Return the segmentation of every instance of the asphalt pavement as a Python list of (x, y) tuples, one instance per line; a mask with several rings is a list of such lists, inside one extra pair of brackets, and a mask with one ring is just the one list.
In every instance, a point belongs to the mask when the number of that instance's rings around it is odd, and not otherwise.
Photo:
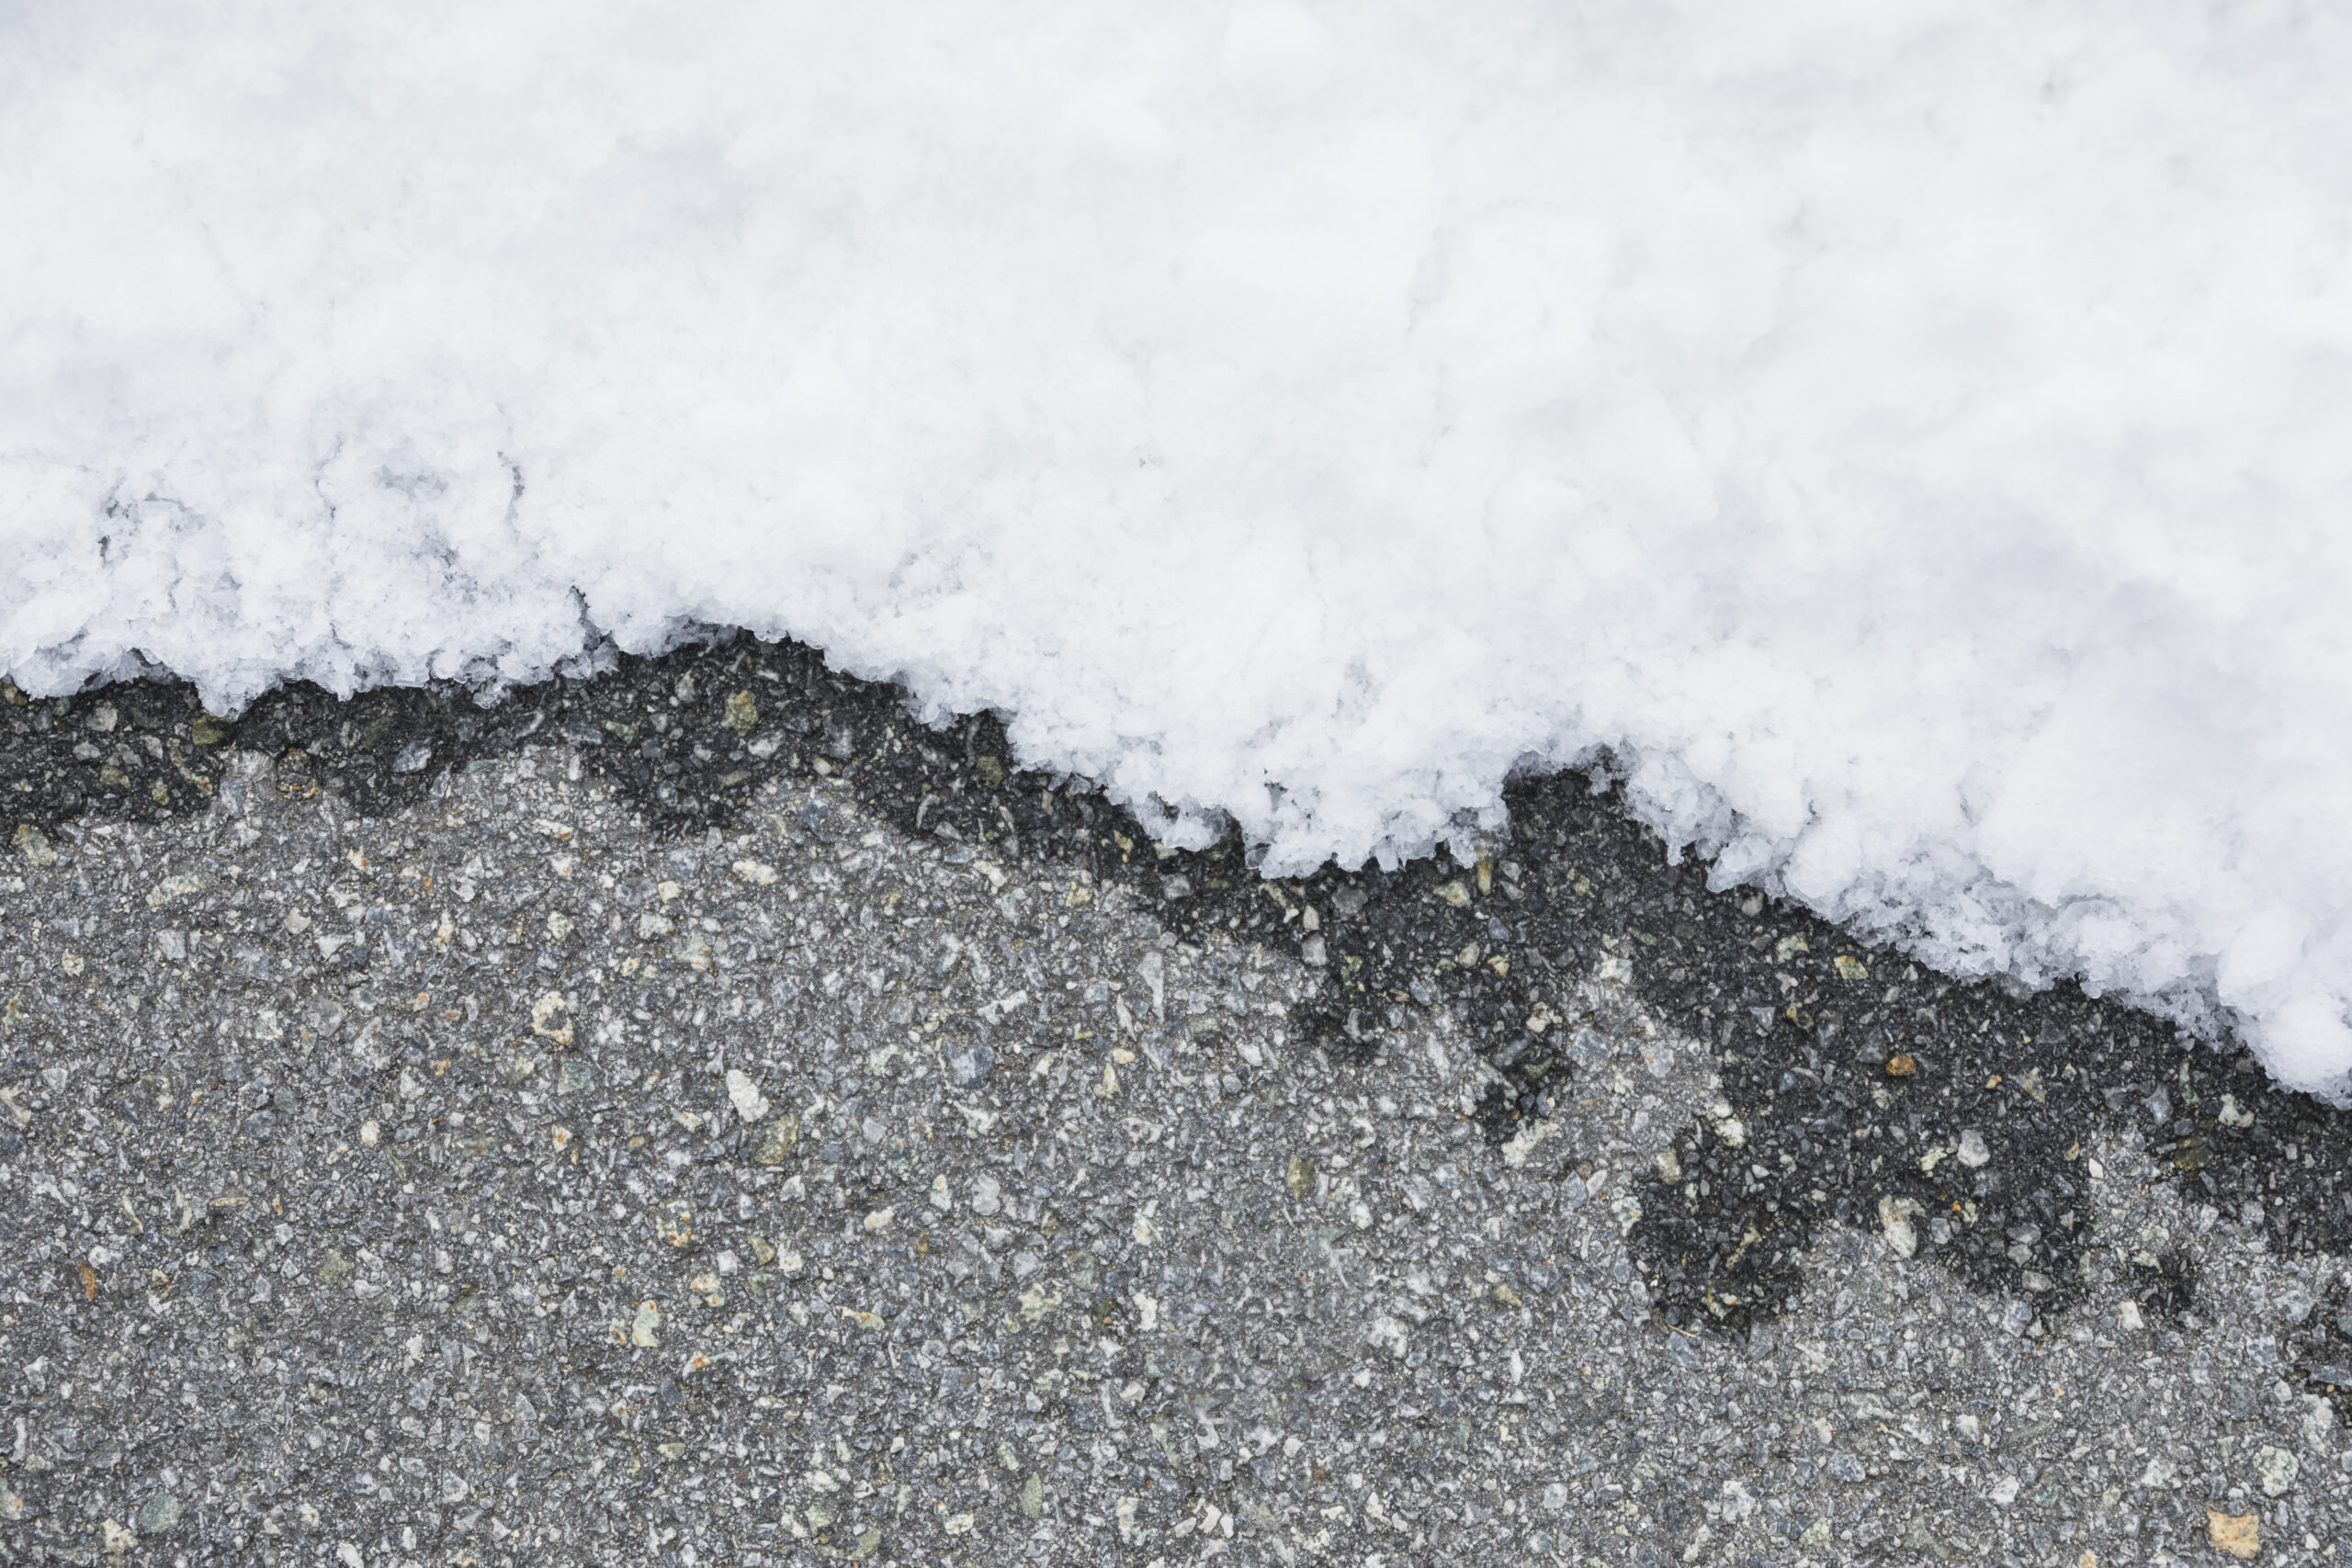
[(0, 931), (0, 1562), (1233, 1564), (2352, 1562), (2352, 1135), (2338, 1111), (2273, 1089), (2251, 1062), (2085, 996), (1957, 984), (1747, 893), (1713, 893), (1580, 775), (1523, 782), (1507, 829), (1455, 860), (1262, 881), (1239, 845), (1172, 855), (1083, 782), (1022, 772), (991, 718), (927, 730), (892, 690), (830, 673), (808, 649), (728, 638), (482, 705), (462, 692), (280, 693), (231, 721), (160, 681), (0, 708), (0, 798), (14, 798)]

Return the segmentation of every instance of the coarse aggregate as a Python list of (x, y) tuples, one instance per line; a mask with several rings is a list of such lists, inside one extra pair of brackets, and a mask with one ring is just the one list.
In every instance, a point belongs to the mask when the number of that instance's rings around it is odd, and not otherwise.
[(282, 692), (229, 720), (164, 681), (0, 709), (0, 798), (16, 795), (0, 925), (0, 1562), (1710, 1562), (2204, 1561), (2252, 1532), (2262, 1562), (2352, 1561), (2352, 1328), (2343, 1118), (2219, 1052), (2087, 997), (1954, 983), (1677, 864), (1587, 775), (1525, 780), (1485, 854), (1266, 882), (1237, 844), (1172, 855), (1083, 782), (1023, 773), (988, 716), (928, 729), (893, 690), (831, 673), (808, 649), (725, 637), (478, 704), (464, 691)]

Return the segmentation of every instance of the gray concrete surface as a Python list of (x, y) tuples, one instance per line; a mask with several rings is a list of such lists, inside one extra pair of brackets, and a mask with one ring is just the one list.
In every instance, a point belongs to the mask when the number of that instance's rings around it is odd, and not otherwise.
[[(2258, 1529), (2260, 1562), (2352, 1562), (2352, 1464), (2320, 1354), (2352, 1335), (2343, 1258), (2280, 1246), (2261, 1208), (2217, 1203), (2148, 1126), (2086, 1123), (2071, 1153), (2066, 1291), (2001, 1290), (1936, 1261), (1963, 1214), (1893, 1202), (1804, 1232), (1792, 1295), (1746, 1334), (1660, 1314), (1629, 1238), (1685, 1181), (1691, 1149), (1761, 1151), (1726, 1095), (1722, 1042), (1680, 1034), (1645, 998), (1636, 943), (1547, 979), (1541, 1024), (1569, 1066), (1506, 1142), (1481, 1134), (1492, 1070), (1447, 1006), (1405, 1008), (1378, 1048), (1351, 1049), (1300, 1026), (1321, 981), (1289, 893), (1281, 943), (1173, 931), (1148, 886), (895, 826), (829, 775), (770, 779), (734, 826), (662, 840), (561, 740), (482, 760), (380, 818), (294, 787), (257, 751), (228, 756), (210, 810), (150, 823), (66, 821), (19, 837), (0, 890), (0, 1562), (304, 1563), (1351, 1563), (2163, 1562), (2218, 1561), (2213, 1531)], [(2005, 1158), (1998, 1129), (1950, 1159)]]

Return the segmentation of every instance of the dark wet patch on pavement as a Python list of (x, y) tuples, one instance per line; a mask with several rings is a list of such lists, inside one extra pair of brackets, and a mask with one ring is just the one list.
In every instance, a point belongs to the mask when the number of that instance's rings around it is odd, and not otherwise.
[[(232, 721), (208, 716), (185, 683), (143, 680), (43, 702), (0, 692), (0, 780), (26, 856), (77, 818), (144, 820), (237, 801), (220, 761), (232, 748), (268, 756), (270, 785), (287, 799), (327, 794), (365, 817), (421, 801), (451, 775), (533, 744), (573, 747), (660, 833), (683, 836), (734, 823), (777, 778), (836, 776), (901, 831), (967, 843), (1001, 857), (1083, 864), (1096, 881), (1131, 885), (1180, 939), (1219, 933), (1292, 953), (1323, 977), (1307, 1032), (1340, 1066), (1385, 1049), (1427, 1010), (1447, 1009), (1486, 1063), (1476, 1120), (1493, 1145), (1542, 1118), (1573, 1067), (1575, 979), (1622, 964), (1653, 1010), (1713, 1051), (1723, 1087), (1717, 1111), (1683, 1134), (1630, 1239), (1657, 1311), (1670, 1324), (1742, 1331), (1781, 1311), (1801, 1284), (1800, 1260), (1823, 1224), (1861, 1226), (2047, 1313), (2082, 1299), (2087, 1229), (2085, 1164), (2096, 1135), (2135, 1131), (2196, 1201), (2262, 1227), (2283, 1251), (2343, 1250), (2352, 1239), (2352, 1133), (2340, 1112), (2275, 1087), (2249, 1057), (2199, 1047), (2163, 1023), (2064, 987), (2034, 996), (1942, 977), (1750, 892), (1709, 892), (1702, 866), (1668, 863), (1663, 845), (1578, 773), (1522, 781), (1510, 791), (1510, 826), (1488, 854), (1464, 863), (1443, 852), (1401, 867), (1261, 880), (1236, 840), (1204, 852), (1159, 852), (1140, 819), (1080, 781), (1016, 768), (999, 720), (981, 714), (938, 730), (917, 722), (900, 689), (838, 674), (806, 647), (722, 636), (656, 659), (623, 658), (606, 673), (520, 689), (486, 707), (462, 688), (384, 689), (345, 700), (302, 685), (274, 693)], [(2130, 1261), (2133, 1291), (2152, 1311), (2176, 1314), (2194, 1301), (2195, 1280), (2177, 1260), (2154, 1254)], [(2317, 1387), (2352, 1356), (2320, 1345), (2304, 1359)], [(1565, 1175), (1582, 1152), (1553, 1144), (1545, 1154)]]

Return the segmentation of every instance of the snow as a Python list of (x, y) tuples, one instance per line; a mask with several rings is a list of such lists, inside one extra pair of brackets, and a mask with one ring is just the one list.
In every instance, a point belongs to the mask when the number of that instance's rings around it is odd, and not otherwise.
[(1406, 855), (1493, 828), (1513, 769), (1602, 761), (1670, 841), (1957, 973), (2082, 978), (2206, 1030), (2235, 1029), (2287, 1084), (2340, 1095), (2352, 1084), (2351, 528), (2346, 527), (2352, 31), (2331, 8), (2139, 0), (1625, 4), (1242, 0), (1229, 6), (414, 4), (401, 7), (82, 1), (0, 8), (0, 666), (36, 694), (161, 664), (231, 709), (277, 682), (522, 681), (606, 648), (653, 649), (699, 622), (804, 637), (855, 673), (904, 679), (933, 711), (1003, 708), (1023, 760), (1092, 775), (1193, 843), (1234, 819), (1276, 871)]

